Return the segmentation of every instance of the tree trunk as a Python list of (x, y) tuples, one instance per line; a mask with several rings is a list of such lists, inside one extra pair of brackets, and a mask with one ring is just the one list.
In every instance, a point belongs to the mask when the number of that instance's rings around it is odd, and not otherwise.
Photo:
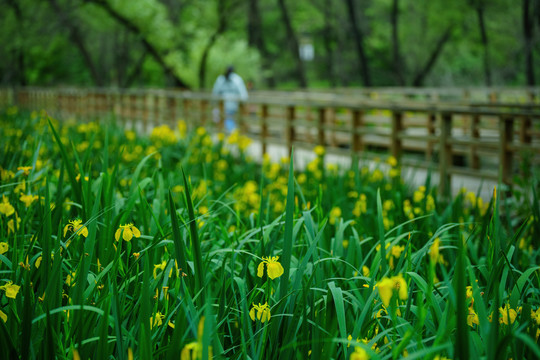
[(291, 53), (295, 62), (295, 66), (296, 68), (294, 73), (301, 88), (307, 88), (307, 81), (304, 68), (303, 63), (300, 57), (299, 50), (299, 44), (290, 19), (284, 0), (278, 0), (278, 4), (281, 12), (283, 22), (285, 26), (288, 39), (288, 42)]
[(485, 80), (487, 86), (492, 86), (492, 79), (490, 61), (490, 55), (489, 51), (487, 31), (485, 26), (484, 13), (484, 5), (482, 1), (479, 1), (476, 6), (476, 12), (478, 20), (481, 35), (481, 39), (484, 50), (484, 60), (483, 58)]
[(103, 8), (107, 13), (121, 25), (138, 37), (147, 51), (162, 68), (166, 76), (171, 77), (174, 81), (174, 86), (182, 88), (189, 89), (190, 87), (185, 83), (181, 77), (174, 73), (174, 69), (165, 62), (164, 55), (160, 53), (160, 51), (144, 37), (139, 28), (128, 18), (124, 16), (111, 7), (107, 1), (103, 0), (86, 0), (87, 2), (96, 4)]
[(424, 66), (418, 73), (415, 77), (413, 81), (413, 86), (417, 87), (422, 86), (427, 76), (436, 62), (443, 49), (445, 44), (450, 40), (452, 31), (452, 26), (449, 26), (443, 34), (437, 43), (435, 47), (428, 60)]
[(400, 51), (400, 45), (398, 28), (399, 6), (399, 0), (393, 0), (391, 15), (392, 33), (393, 60), (393, 65), (398, 84), (401, 86), (405, 86), (405, 81), (403, 73), (403, 65), (402, 57)]
[(131, 72), (126, 78), (126, 80), (120, 83), (122, 87), (126, 88), (131, 86), (140, 75), (142, 67), (144, 63), (147, 53), (144, 49), (141, 55)]
[(326, 53), (326, 57), (327, 73), (329, 81), (331, 87), (335, 87), (337, 85), (336, 78), (334, 60), (334, 51), (333, 46), (334, 36), (334, 32), (332, 24), (333, 15), (332, 10), (332, 0), (324, 0), (324, 6), (323, 8), (324, 18), (323, 41)]
[(534, 62), (533, 61), (533, 22), (532, 15), (530, 10), (531, 6), (531, 0), (523, 0), (523, 26), (525, 45), (525, 62), (526, 80), (528, 86), (535, 86)]
[(248, 42), (249, 46), (256, 48), (262, 57), (262, 61), (263, 75), (267, 84), (270, 88), (274, 88), (276, 86), (272, 68), (272, 62), (271, 55), (267, 48), (263, 37), (262, 26), (262, 21), (258, 5), (258, 0), (249, 0), (248, 7), (248, 24), (247, 28)]
[[(15, 62), (15, 82), (22, 86), (28, 85), (25, 74), (25, 60), (24, 51), (21, 47), (13, 51)], [(20, 5), (17, 1), (13, 0), (8, 0), (8, 4), (12, 7), (15, 13), (16, 18), (20, 28), (22, 29), (24, 28), (22, 11)]]
[(225, 0), (218, 0), (218, 11), (217, 9), (219, 19), (217, 28), (208, 41), (204, 49), (199, 66), (198, 80), (199, 82), (199, 89), (204, 89), (206, 77), (206, 70), (208, 57), (211, 49), (215, 43), (218, 37), (226, 30), (227, 24), (227, 20), (228, 16), (225, 5)]
[(59, 17), (61, 22), (68, 28), (69, 32), (69, 38), (72, 43), (76, 46), (82, 56), (83, 60), (87, 67), (94, 82), (98, 86), (104, 86), (104, 81), (103, 76), (97, 67), (84, 43), (83, 37), (80, 30), (75, 21), (72, 21), (66, 12), (61, 8), (56, 0), (49, 0), (49, 2)]
[(348, 11), (349, 16), (352, 27), (353, 37), (354, 37), (359, 59), (359, 69), (363, 80), (364, 86), (368, 87), (372, 85), (371, 80), (367, 58), (364, 47), (364, 37), (363, 33), (359, 27), (358, 22), (356, 18), (356, 13), (354, 4), (353, 0), (345, 0), (347, 5)]

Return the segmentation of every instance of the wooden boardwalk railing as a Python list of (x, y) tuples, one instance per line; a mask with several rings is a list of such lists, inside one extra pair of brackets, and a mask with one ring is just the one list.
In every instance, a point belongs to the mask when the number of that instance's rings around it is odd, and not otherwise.
[[(270, 145), (311, 148), (321, 144), (331, 152), (368, 158), (385, 154), (392, 154), (401, 164), (437, 168), (440, 180), (439, 187), (442, 194), (448, 193), (452, 174), (459, 174), (498, 180), (510, 185), (515, 174), (540, 167), (540, 105), (532, 101), (523, 103), (522, 98), (517, 102), (473, 102), (463, 98), (451, 101), (412, 100), (386, 101), (348, 96), (325, 99), (316, 94), (308, 96), (287, 96), (283, 93), (260, 92), (251, 94), (249, 101), (241, 103), (237, 121), (241, 132), (259, 141), (263, 154)], [(224, 116), (222, 101), (209, 94), (162, 90), (81, 89), (21, 88), (0, 90), (0, 106), (11, 104), (27, 109), (46, 109), (51, 115), (62, 118), (72, 117), (91, 120), (112, 116), (126, 126), (148, 132), (153, 126), (164, 124), (174, 125), (178, 119), (184, 119), (190, 127), (204, 126), (214, 131), (223, 131)], [(524, 94), (538, 93), (537, 89), (526, 89)], [(213, 109), (220, 109), (215, 122)]]

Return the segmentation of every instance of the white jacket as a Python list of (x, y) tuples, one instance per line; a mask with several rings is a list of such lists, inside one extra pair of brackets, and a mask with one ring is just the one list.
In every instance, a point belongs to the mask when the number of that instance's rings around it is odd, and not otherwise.
[(243, 80), (240, 76), (235, 73), (230, 73), (228, 81), (224, 75), (220, 75), (217, 79), (214, 85), (212, 93), (215, 95), (221, 96), (224, 100), (225, 111), (229, 113), (235, 113), (238, 109), (238, 100), (247, 100), (248, 96), (247, 90)]

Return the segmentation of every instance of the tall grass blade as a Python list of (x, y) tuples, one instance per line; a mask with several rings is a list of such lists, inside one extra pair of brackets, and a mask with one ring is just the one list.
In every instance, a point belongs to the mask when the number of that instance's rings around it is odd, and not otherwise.
[(8, 330), (4, 321), (0, 320), (0, 346), (4, 355), (8, 359), (19, 359), (19, 354), (16, 349), (9, 331)]
[(283, 298), (287, 293), (289, 280), (293, 241), (294, 243), (293, 234), (294, 202), (294, 195), (295, 191), (294, 186), (294, 177), (293, 154), (291, 151), (288, 181), (285, 215), (284, 242), (282, 255), (280, 259), (284, 272), (281, 278), (278, 298)]
[(82, 205), (83, 219), (86, 219), (85, 210), (86, 209), (80, 184), (77, 182), (76, 177), (75, 169), (67, 154), (66, 150), (59, 136), (50, 119), (48, 119), (48, 122), (54, 137), (60, 150), (61, 156), (65, 165), (65, 169), (67, 170), (69, 179), (71, 184), (72, 191), (75, 198), (75, 201)]
[(150, 296), (150, 283), (149, 276), (150, 272), (149, 265), (149, 256), (145, 255), (143, 261), (144, 265), (143, 278), (143, 284), (138, 304), (140, 308), (139, 327), (139, 357), (142, 359), (152, 359), (152, 354), (151, 331), (151, 326), (155, 326), (154, 316), (151, 312)]
[(468, 311), (466, 303), (466, 284), (465, 273), (466, 269), (465, 258), (465, 251), (463, 241), (460, 237), (458, 240), (458, 256), (455, 269), (456, 282), (455, 283), (455, 290), (457, 305), (456, 309), (457, 313), (456, 317), (457, 321), (456, 344), (455, 342), (454, 352), (456, 359), (465, 360), (469, 359), (469, 328), (467, 322), (467, 317)]
[[(344, 339), (347, 338), (347, 328), (346, 324), (345, 313), (342, 288), (336, 287), (334, 282), (330, 282), (328, 285), (333, 298), (337, 317), (338, 325), (339, 329), (340, 337)], [(345, 346), (344, 349), (345, 351)]]
[(188, 211), (189, 221), (189, 226), (191, 238), (191, 243), (193, 251), (193, 259), (195, 271), (195, 294), (201, 293), (200, 294), (197, 302), (201, 309), (205, 302), (205, 274), (203, 271), (203, 262), (197, 227), (197, 221), (195, 217), (189, 186), (186, 176), (183, 170), (182, 171), (185, 194), (185, 199)]
[[(174, 202), (170, 189), (168, 195), (169, 208), (169, 212), (171, 219), (171, 223), (175, 254), (176, 259), (181, 270), (189, 274), (191, 269), (188, 267), (186, 255), (186, 247), (184, 239), (182, 237), (180, 230), (180, 225), (178, 219)], [(192, 278), (192, 276), (188, 276), (188, 279)]]
[(23, 293), (24, 297), (23, 302), (22, 317), (21, 328), (22, 326), (21, 346), (21, 350), (20, 352), (22, 360), (30, 359), (30, 351), (32, 347), (32, 321), (34, 310), (32, 302), (33, 296), (32, 290), (30, 284), (30, 280), (29, 271), (25, 271), (24, 276), (24, 288)]
[(381, 272), (384, 277), (386, 275), (387, 263), (386, 255), (385, 234), (384, 230), (383, 211), (381, 198), (380, 191), (380, 187), (377, 191), (377, 226), (379, 238), (380, 248), (381, 260), (380, 258)]

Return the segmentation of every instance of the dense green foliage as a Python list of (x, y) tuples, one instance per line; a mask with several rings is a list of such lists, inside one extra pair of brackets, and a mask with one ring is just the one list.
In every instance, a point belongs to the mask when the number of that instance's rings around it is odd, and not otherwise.
[[(538, 22), (540, 7), (539, 0), (463, 0), (459, 1), (429, 0), (416, 1), (406, 0), (365, 1), (343, 0), (286, 1), (276, 0), (212, 0), (206, 1), (176, 0), (1, 0), (0, 5), (0, 59), (0, 84), (131, 86), (183, 86), (208, 89), (227, 64), (235, 64), (241, 76), (254, 82), (256, 88), (309, 86), (388, 85), (531, 85), (535, 83), (534, 68), (539, 68), (540, 40)], [(312, 43), (314, 50), (314, 60), (298, 62), (298, 46)]]
[(518, 209), (510, 198), (485, 201), (465, 190), (449, 201), (441, 201), (430, 184), (411, 190), (401, 179), (399, 168), (392, 158), (371, 168), (366, 164), (343, 170), (325, 162), (325, 149), (318, 146), (305, 170), (293, 172), (288, 159), (276, 164), (266, 158), (260, 166), (243, 153), (249, 141), (239, 134), (210, 136), (203, 127), (189, 132), (181, 121), (175, 130), (161, 125), (148, 138), (102, 123), (55, 122), (44, 113), (25, 114), (12, 107), (0, 115), (2, 146), (0, 153), (0, 220), (0, 334), (2, 352), (14, 358), (131, 358), (199, 359), (208, 357), (235, 359), (335, 359), (398, 358), (406, 354), (414, 358), (539, 358), (540, 290), (538, 266), (540, 226), (538, 196)]

